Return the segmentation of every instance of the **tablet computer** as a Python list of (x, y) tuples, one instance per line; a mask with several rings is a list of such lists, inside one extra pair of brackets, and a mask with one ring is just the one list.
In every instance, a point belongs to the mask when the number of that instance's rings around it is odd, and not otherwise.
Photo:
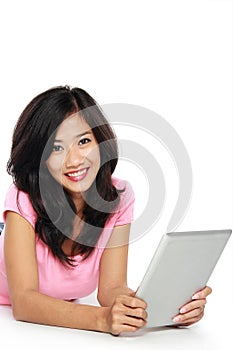
[(146, 301), (148, 306), (147, 308), (148, 316), (146, 327), (156, 327), (170, 325), (174, 325), (172, 318), (179, 313), (180, 307), (190, 301), (193, 294), (199, 290), (205, 287), (208, 280), (231, 234), (232, 230), (211, 230), (207, 231), (173, 232), (164, 234), (152, 259), (137, 291), (136, 296)]

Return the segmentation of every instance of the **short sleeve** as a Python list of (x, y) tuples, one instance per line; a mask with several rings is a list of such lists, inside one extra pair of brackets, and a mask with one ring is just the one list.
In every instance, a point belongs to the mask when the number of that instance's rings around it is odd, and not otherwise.
[[(121, 189), (123, 184), (123, 190), (124, 190), (120, 195), (120, 202), (118, 208), (115, 226), (119, 226), (127, 224), (132, 222), (133, 221), (135, 197), (133, 189), (130, 183), (126, 181), (125, 180), (122, 185), (122, 183), (121, 184), (120, 190)], [(117, 187), (119, 190), (119, 183)]]
[(6, 216), (6, 212), (8, 211), (12, 211), (17, 213), (23, 217), (34, 227), (35, 227), (36, 218), (37, 218), (36, 214), (33, 208), (28, 195), (25, 192), (19, 191), (17, 187), (13, 184), (9, 187), (5, 199), (4, 207), (3, 216), (4, 223), (5, 222)]

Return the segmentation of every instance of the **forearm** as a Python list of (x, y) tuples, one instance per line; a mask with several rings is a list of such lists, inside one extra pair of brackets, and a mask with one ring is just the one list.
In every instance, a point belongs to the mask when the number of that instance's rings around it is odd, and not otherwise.
[(132, 296), (135, 292), (126, 285), (125, 286), (109, 287), (102, 288), (102, 290), (99, 290), (98, 295), (98, 300), (101, 306), (111, 306), (114, 302), (117, 296), (121, 295), (125, 295)]
[(80, 329), (91, 330), (105, 332), (107, 329), (105, 323), (105, 315), (108, 308), (99, 307), (97, 306), (81, 305), (73, 303), (74, 302), (65, 301), (53, 298), (35, 291), (31, 291), (19, 296), (18, 296), (13, 304), (13, 312), (15, 319), (30, 322), (49, 325), (57, 326)]

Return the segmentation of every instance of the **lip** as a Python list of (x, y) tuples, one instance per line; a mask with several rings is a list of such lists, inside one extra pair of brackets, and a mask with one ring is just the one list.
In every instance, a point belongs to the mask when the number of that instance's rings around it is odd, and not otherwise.
[(78, 182), (84, 179), (86, 176), (88, 172), (89, 168), (82, 168), (82, 169), (71, 171), (64, 174), (68, 180), (75, 182)]

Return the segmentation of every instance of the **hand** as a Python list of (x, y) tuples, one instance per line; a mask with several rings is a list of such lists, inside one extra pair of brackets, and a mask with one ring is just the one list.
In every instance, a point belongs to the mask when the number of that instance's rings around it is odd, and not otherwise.
[(107, 322), (109, 334), (110, 333), (114, 335), (118, 335), (122, 332), (134, 332), (146, 324), (147, 312), (145, 311), (147, 304), (142, 300), (133, 296), (120, 295), (116, 297), (116, 298), (107, 315)]
[(192, 301), (184, 305), (180, 308), (180, 313), (173, 318), (173, 321), (181, 325), (186, 326), (192, 325), (202, 319), (204, 312), (205, 305), (207, 302), (206, 297), (210, 294), (211, 294), (212, 290), (211, 288), (206, 286), (206, 287), (199, 291), (195, 293), (192, 297)]

